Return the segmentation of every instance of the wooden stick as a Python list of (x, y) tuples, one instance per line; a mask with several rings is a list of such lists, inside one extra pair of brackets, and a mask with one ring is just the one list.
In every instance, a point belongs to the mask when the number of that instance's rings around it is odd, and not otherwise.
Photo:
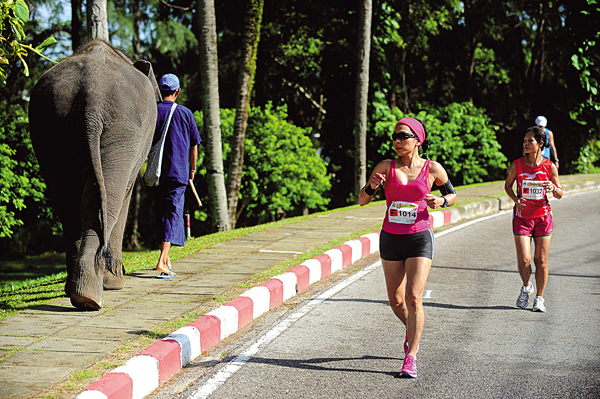
[(190, 186), (192, 190), (195, 197), (196, 198), (200, 208), (201, 206), (202, 208), (202, 203), (198, 195), (194, 185), (192, 179), (189, 179)]

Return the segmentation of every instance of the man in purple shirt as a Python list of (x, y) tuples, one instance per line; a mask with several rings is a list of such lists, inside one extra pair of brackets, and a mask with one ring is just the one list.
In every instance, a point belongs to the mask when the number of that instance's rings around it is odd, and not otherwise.
[[(171, 245), (184, 246), (186, 238), (184, 223), (184, 209), (185, 191), (190, 181), (194, 179), (198, 154), (197, 145), (202, 141), (192, 112), (185, 106), (177, 105), (173, 112), (165, 140), (160, 180), (158, 186), (153, 188), (156, 208), (157, 226), (157, 232), (160, 243), (160, 255), (156, 268), (161, 273), (158, 278), (171, 278), (175, 277), (169, 256)], [(158, 83), (164, 100), (158, 104), (158, 114), (153, 146), (159, 140), (173, 105), (181, 91), (179, 79), (175, 74), (165, 74)]]

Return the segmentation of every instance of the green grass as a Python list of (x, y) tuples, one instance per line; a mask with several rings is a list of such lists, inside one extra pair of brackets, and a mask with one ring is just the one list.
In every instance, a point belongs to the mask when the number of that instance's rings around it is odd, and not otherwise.
[[(66, 279), (66, 270), (64, 254), (46, 254), (37, 257), (33, 256), (21, 261), (0, 262), (4, 284), (0, 285), (0, 320), (24, 310), (46, 303), (51, 300), (65, 296), (64, 291), (64, 286)], [(318, 216), (355, 208), (359, 205), (354, 205), (349, 207), (292, 218), (266, 224), (216, 233), (197, 238), (189, 239), (184, 247), (175, 247), (171, 249), (170, 256), (172, 260), (179, 259), (221, 243), (256, 232), (262, 231), (314, 218)], [(123, 262), (127, 274), (142, 270), (154, 268), (159, 255), (159, 250), (143, 250), (123, 253)], [(278, 274), (281, 272), (270, 270), (262, 278)], [(298, 264), (306, 259), (299, 257)], [(351, 239), (346, 236), (343, 241)], [(255, 281), (262, 279), (258, 276)]]
[(0, 291), (13, 290), (28, 286), (41, 285), (52, 281), (66, 278), (65, 254), (47, 253), (46, 254), (35, 256), (29, 256), (22, 260), (0, 262)]

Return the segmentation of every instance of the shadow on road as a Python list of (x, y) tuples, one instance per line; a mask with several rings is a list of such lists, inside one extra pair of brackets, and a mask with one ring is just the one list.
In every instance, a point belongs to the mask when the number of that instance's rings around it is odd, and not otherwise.
[[(397, 361), (404, 360), (400, 358), (388, 357), (370, 356), (366, 355), (361, 357), (337, 358), (324, 358), (302, 359), (273, 359), (258, 357), (252, 357), (248, 359), (248, 363), (267, 364), (271, 364), (285, 367), (309, 370), (323, 371), (346, 372), (369, 373), (382, 374), (397, 378), (401, 375), (398, 371), (385, 371), (360, 368), (340, 368), (323, 366), (322, 364), (343, 361), (351, 361), (388, 360)], [(235, 360), (237, 358), (229, 356), (223, 359), (221, 363), (225, 364)]]

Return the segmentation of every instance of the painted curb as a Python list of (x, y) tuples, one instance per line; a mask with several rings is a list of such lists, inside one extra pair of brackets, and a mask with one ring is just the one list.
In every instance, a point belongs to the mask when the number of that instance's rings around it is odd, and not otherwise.
[[(230, 335), (235, 333), (254, 320), (306, 289), (311, 285), (379, 250), (379, 232), (374, 232), (347, 242), (288, 270), (282, 274), (273, 277), (259, 286), (250, 289), (224, 305), (204, 315), (197, 320), (179, 329), (163, 339), (152, 344), (137, 356), (129, 360), (126, 365), (113, 370), (85, 388), (85, 391), (78, 395), (77, 399), (140, 399), (147, 395), (192, 361), (202, 353)], [(442, 215), (441, 220), (450, 220)]]
[[(260, 285), (250, 289), (224, 305), (212, 311), (151, 345), (138, 355), (129, 360), (126, 365), (117, 368), (86, 387), (76, 399), (142, 399), (205, 351), (241, 329), (246, 325), (304, 290), (314, 283), (379, 250), (379, 230), (347, 242), (296, 266)], [(481, 201), (454, 208), (430, 212), (430, 220), (433, 229), (466, 220), (478, 218), (513, 208), (513, 203), (507, 195), (499, 198)], [(600, 189), (600, 181), (563, 184), (566, 194)]]

